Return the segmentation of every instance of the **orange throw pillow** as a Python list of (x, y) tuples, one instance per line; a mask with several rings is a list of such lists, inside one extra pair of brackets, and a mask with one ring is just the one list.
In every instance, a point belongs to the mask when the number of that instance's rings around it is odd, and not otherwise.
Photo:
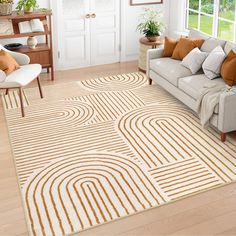
[(223, 63), (221, 69), (221, 74), (222, 78), (225, 82), (227, 85), (231, 86), (236, 85), (236, 53), (232, 52), (234, 51), (232, 49), (230, 52)]
[(10, 54), (3, 50), (0, 50), (0, 69), (4, 71), (6, 74), (7, 75), (8, 75), (15, 70), (20, 68), (19, 64), (16, 61)]
[(184, 60), (182, 59), (190, 53), (193, 49), (197, 47), (200, 48), (204, 42), (204, 39), (196, 39), (184, 38), (180, 38), (180, 39), (173, 53), (172, 58), (178, 60)]
[(171, 57), (177, 44), (178, 44), (178, 40), (173, 39), (168, 37), (165, 37), (164, 47), (164, 51), (163, 52), (162, 57)]

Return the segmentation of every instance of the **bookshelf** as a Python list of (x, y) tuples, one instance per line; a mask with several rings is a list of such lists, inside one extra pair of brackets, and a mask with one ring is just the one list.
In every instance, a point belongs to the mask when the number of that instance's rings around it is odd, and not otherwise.
[[(13, 39), (29, 37), (36, 36), (45, 36), (45, 42), (37, 45), (35, 49), (31, 49), (26, 45), (19, 49), (14, 51), (26, 54), (31, 58), (30, 63), (36, 63), (41, 64), (43, 68), (47, 69), (47, 73), (51, 72), (51, 79), (54, 80), (54, 72), (53, 55), (52, 32), (51, 33), (52, 23), (51, 19), (52, 13), (51, 11), (45, 11), (41, 12), (39, 11), (31, 13), (26, 14), (22, 12), (23, 13), (18, 13), (14, 11), (11, 15), (4, 16), (0, 16), (0, 20), (12, 20), (13, 30), (14, 34), (8, 35), (0, 35), (0, 39)], [(19, 32), (18, 23), (24, 21), (29, 21), (33, 19), (39, 19), (43, 22), (44, 28), (44, 32), (30, 33), (26, 33), (22, 34)]]

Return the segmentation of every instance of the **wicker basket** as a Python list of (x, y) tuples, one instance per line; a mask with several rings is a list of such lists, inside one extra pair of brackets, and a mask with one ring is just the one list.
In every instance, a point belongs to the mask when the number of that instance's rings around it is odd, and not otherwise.
[(0, 3), (0, 15), (11, 15), (12, 13), (12, 3)]

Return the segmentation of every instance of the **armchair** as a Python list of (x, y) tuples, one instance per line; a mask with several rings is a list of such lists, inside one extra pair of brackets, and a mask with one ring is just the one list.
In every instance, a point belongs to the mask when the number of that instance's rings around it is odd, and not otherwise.
[(20, 103), (21, 107), (21, 111), (22, 117), (25, 117), (25, 114), (23, 102), (23, 87), (27, 86), (30, 83), (35, 79), (37, 79), (37, 83), (39, 88), (40, 96), (43, 99), (43, 95), (39, 76), (42, 70), (42, 68), (40, 64), (29, 64), (30, 60), (28, 56), (20, 53), (10, 51), (6, 49), (1, 45), (0, 46), (0, 50), (3, 50), (8, 52), (17, 62), (20, 66), (20, 68), (12, 72), (11, 74), (7, 75), (1, 70), (0, 71), (0, 89), (6, 89), (6, 94), (8, 94), (9, 89), (18, 89), (19, 93)]

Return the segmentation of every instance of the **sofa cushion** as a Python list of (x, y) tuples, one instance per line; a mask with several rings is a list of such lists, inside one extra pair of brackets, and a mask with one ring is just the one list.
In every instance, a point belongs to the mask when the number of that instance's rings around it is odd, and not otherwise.
[(196, 74), (202, 67), (203, 62), (204, 62), (208, 55), (209, 54), (205, 52), (201, 52), (199, 48), (194, 48), (183, 60), (181, 64), (187, 68), (191, 70), (192, 74)]
[[(201, 91), (203, 88), (205, 84), (215, 84), (220, 85), (220, 84), (224, 85), (225, 84), (223, 80), (220, 78), (213, 80), (209, 80), (204, 74), (200, 74), (198, 75), (194, 75), (187, 77), (179, 79), (178, 87), (184, 92), (191, 97), (196, 100), (197, 100), (200, 95)], [(215, 115), (219, 113), (219, 106), (217, 106), (214, 111)]]
[(204, 72), (207, 77), (212, 80), (220, 76), (221, 67), (226, 57), (226, 55), (224, 51), (221, 46), (217, 46), (209, 55), (204, 62), (202, 66)]
[(225, 47), (226, 41), (218, 39), (211, 37), (207, 39), (206, 39), (201, 47), (201, 51), (210, 53), (212, 51), (218, 46), (221, 46), (223, 48)]
[(184, 38), (180, 38), (180, 39), (174, 50), (172, 57), (174, 59), (181, 60), (185, 57), (196, 47), (201, 48), (201, 47), (204, 42), (204, 40), (202, 39), (196, 39)]
[(162, 57), (171, 57), (178, 42), (178, 40), (167, 37), (165, 37), (164, 47), (164, 51), (163, 52)]
[(229, 42), (226, 42), (224, 49), (225, 53), (228, 55), (232, 49), (236, 54), (236, 43), (231, 42), (227, 41)]
[(189, 34), (189, 38), (200, 38), (205, 40), (209, 38), (210, 36), (204, 33), (194, 29), (190, 29)]
[(181, 65), (181, 61), (172, 59), (170, 58), (158, 58), (160, 59), (155, 59), (150, 61), (150, 69), (154, 71), (161, 76), (177, 87), (178, 85), (178, 79), (181, 78), (192, 75), (191, 71), (183, 66)]
[(222, 78), (225, 82), (227, 85), (232, 86), (236, 85), (236, 54), (232, 49), (226, 58), (221, 68), (221, 74)]

